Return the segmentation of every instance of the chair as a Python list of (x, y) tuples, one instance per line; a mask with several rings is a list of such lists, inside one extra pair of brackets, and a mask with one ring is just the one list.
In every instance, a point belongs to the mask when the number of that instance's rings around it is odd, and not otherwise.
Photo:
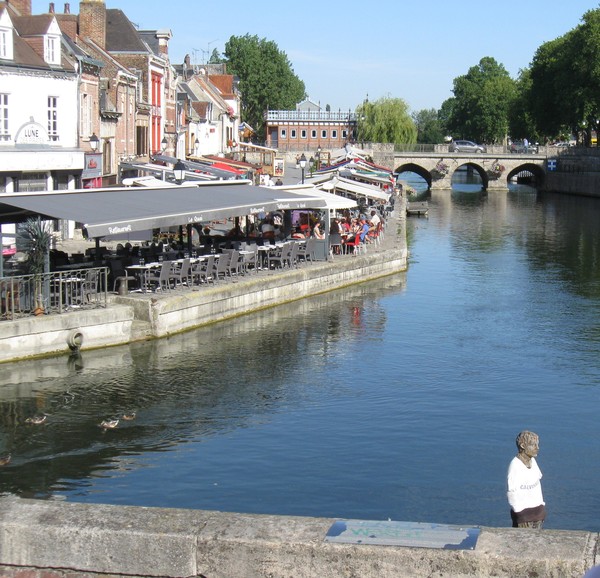
[(241, 268), (242, 262), (240, 254), (238, 250), (234, 249), (230, 251), (229, 262), (227, 269), (227, 273), (231, 278), (234, 274), (239, 276), (241, 272)]
[(109, 269), (109, 276), (113, 284), (113, 292), (117, 292), (119, 286), (124, 283), (126, 284), (129, 290), (130, 282), (135, 282), (137, 277), (128, 275), (124, 267), (122, 259), (111, 259), (107, 261)]
[(342, 254), (343, 250), (341, 234), (339, 233), (333, 233), (329, 235), (329, 252), (331, 256), (338, 255)]
[(149, 270), (147, 276), (147, 283), (150, 285), (154, 285), (154, 290), (170, 290), (172, 287), (171, 283), (173, 279), (171, 275), (171, 269), (172, 263), (168, 261), (164, 261), (159, 268), (154, 268)]
[(315, 259), (315, 251), (316, 239), (312, 237), (307, 240), (303, 247), (300, 243), (297, 253), (297, 257), (298, 261), (301, 259), (305, 261), (309, 261), (312, 263)]
[(81, 292), (82, 304), (97, 302), (98, 300), (99, 278), (99, 273), (98, 269), (87, 270), (81, 287)]
[(215, 259), (215, 255), (210, 255), (204, 260), (194, 263), (191, 268), (191, 278), (193, 284), (199, 284), (203, 283), (214, 282), (213, 273)]
[(258, 247), (255, 243), (253, 246), (247, 246), (246, 252), (242, 256), (242, 268), (245, 274), (249, 272), (252, 267), (256, 273), (258, 269), (259, 265), (258, 251)]
[(213, 279), (216, 281), (220, 280), (221, 274), (223, 277), (223, 279), (227, 279), (228, 273), (228, 269), (231, 258), (231, 253), (222, 253), (215, 261), (212, 272)]
[(290, 265), (290, 254), (292, 250), (292, 244), (295, 242), (291, 241), (285, 243), (273, 254), (269, 254), (269, 261), (268, 268), (270, 269), (272, 264), (280, 268), (284, 268), (286, 264)]
[(171, 268), (170, 279), (174, 281), (174, 286), (181, 285), (185, 285), (189, 287), (191, 284), (191, 262), (190, 258), (185, 258), (180, 266), (176, 266)]

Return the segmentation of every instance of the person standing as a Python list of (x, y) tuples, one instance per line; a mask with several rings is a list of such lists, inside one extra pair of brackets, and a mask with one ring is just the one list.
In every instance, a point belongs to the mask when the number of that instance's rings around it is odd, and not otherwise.
[(531, 431), (523, 431), (518, 434), (516, 441), (518, 453), (509, 464), (507, 479), (507, 495), (511, 510), (512, 526), (522, 528), (541, 528), (546, 516), (545, 503), (543, 499), (541, 484), (542, 473), (535, 459), (539, 451), (539, 436)]
[(523, 141), (523, 146), (525, 154), (529, 153), (528, 152), (529, 143), (527, 138), (524, 138)]

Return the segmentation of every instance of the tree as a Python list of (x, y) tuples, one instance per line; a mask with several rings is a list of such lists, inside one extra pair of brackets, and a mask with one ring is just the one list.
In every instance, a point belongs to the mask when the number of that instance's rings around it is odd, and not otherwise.
[(208, 61), (209, 64), (221, 64), (226, 62), (226, 59), (221, 55), (217, 49), (218, 48), (214, 48)]
[(502, 64), (497, 63), (495, 59), (490, 57), (483, 57), (477, 66), (471, 67), (466, 75), (455, 78), (453, 91), (454, 97), (447, 122), (447, 127), (455, 138), (468, 138), (485, 143), (503, 142), (508, 132), (508, 120), (510, 106), (516, 94), (515, 84)]
[(442, 125), (439, 119), (438, 112), (434, 109), (423, 109), (423, 110), (413, 113), (412, 118), (417, 130), (417, 143), (432, 144), (441, 143), (444, 138), (444, 132), (442, 129)]
[(372, 142), (403, 144), (411, 144), (416, 142), (417, 136), (417, 129), (408, 112), (408, 106), (404, 100), (398, 98), (384, 97), (375, 102), (365, 101), (356, 110), (358, 120), (357, 133), (358, 140)]
[(225, 54), (228, 72), (238, 76), (240, 80), (242, 119), (256, 129), (261, 138), (264, 138), (264, 113), (268, 110), (291, 110), (306, 97), (305, 85), (295, 74), (285, 53), (279, 50), (275, 42), (247, 34), (242, 37), (232, 36), (225, 46)]

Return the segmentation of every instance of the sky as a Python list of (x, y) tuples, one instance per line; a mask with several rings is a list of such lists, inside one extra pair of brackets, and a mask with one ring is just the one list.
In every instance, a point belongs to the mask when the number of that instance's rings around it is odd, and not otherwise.
[[(294, 72), (304, 83), (309, 98), (323, 107), (330, 104), (331, 110), (353, 110), (367, 98), (371, 101), (384, 97), (400, 98), (406, 101), (411, 112), (440, 107), (444, 101), (452, 96), (453, 79), (466, 73), (484, 57), (494, 57), (516, 80), (520, 70), (529, 66), (538, 47), (542, 44), (563, 35), (580, 24), (585, 12), (600, 7), (598, 0), (510, 0), (489, 2), (478, 0), (380, 0), (371, 5), (367, 2), (331, 0), (324, 2), (303, 2), (230, 0), (221, 4), (184, 0), (105, 0), (106, 8), (121, 9), (139, 29), (170, 29), (173, 35), (169, 49), (171, 62), (182, 63), (187, 53), (196, 65), (206, 62), (215, 48), (222, 53), (229, 37), (250, 34), (276, 43), (280, 51), (286, 54)], [(50, 3), (45, 0), (32, 0), (33, 14), (48, 13)], [(64, 12), (64, 0), (54, 0), (55, 12)], [(70, 0), (71, 12), (78, 13), (79, 1)]]

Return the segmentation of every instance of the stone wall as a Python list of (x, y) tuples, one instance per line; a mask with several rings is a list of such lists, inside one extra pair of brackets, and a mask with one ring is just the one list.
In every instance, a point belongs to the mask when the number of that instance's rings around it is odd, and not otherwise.
[(96, 576), (153, 576), (223, 578), (318, 578), (448, 577), (502, 577), (533, 576), (548, 578), (580, 577), (597, 562), (598, 534), (572, 531), (483, 528), (473, 551), (336, 543), (326, 542), (325, 537), (335, 519), (229, 513), (209, 511), (83, 504), (2, 497), (0, 501), (0, 575), (7, 578), (68, 578)]

